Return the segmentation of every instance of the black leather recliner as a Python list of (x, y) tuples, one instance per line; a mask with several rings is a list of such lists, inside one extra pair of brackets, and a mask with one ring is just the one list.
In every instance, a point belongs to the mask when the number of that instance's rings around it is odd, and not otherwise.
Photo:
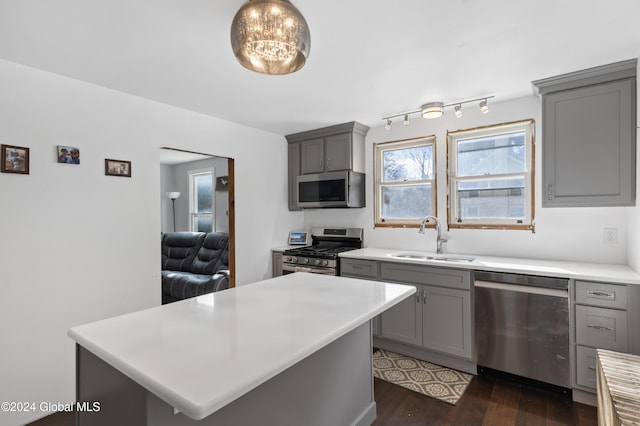
[(206, 233), (194, 232), (175, 232), (163, 234), (162, 239), (162, 303), (164, 304), (197, 296), (229, 288), (228, 248), (229, 238), (228, 233), (216, 232)]

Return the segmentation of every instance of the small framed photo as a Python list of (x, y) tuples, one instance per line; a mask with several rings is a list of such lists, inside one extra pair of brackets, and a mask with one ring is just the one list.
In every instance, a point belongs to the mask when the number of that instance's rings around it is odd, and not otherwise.
[(69, 146), (65, 146), (57, 145), (57, 162), (67, 164), (80, 164), (80, 152), (79, 148)]
[(218, 176), (220, 177), (216, 177), (216, 186), (215, 190), (218, 191), (228, 191), (228, 187), (229, 181), (228, 176)]
[(1, 158), (0, 171), (6, 173), (29, 174), (29, 148), (9, 145), (0, 145), (0, 156)]
[(105, 159), (105, 175), (110, 176), (131, 177), (131, 161), (109, 159)]

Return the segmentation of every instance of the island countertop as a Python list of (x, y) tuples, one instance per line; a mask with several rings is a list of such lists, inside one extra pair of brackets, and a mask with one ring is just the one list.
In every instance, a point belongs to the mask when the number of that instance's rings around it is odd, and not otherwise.
[(354, 329), (415, 292), (415, 287), (306, 273), (295, 273), (231, 289), (71, 328), (68, 333), (73, 340), (190, 418), (198, 420), (209, 415)]
[[(563, 278), (612, 282), (627, 284), (640, 284), (640, 274), (628, 266), (624, 265), (599, 263), (552, 260), (489, 256), (473, 254), (447, 253), (443, 254), (409, 250), (368, 247), (361, 249), (346, 251), (339, 254), (340, 258), (345, 258), (392, 262), (419, 265), (437, 266), (473, 270), (477, 270), (548, 276)], [(408, 253), (429, 256), (436, 258), (456, 257), (473, 258), (470, 262), (431, 260), (421, 260), (401, 258), (394, 255)]]

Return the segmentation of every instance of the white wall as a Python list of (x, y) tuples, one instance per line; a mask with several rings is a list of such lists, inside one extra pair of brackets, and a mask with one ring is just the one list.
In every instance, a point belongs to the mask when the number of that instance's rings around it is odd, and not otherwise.
[[(532, 118), (536, 121), (536, 144), (535, 209), (536, 231), (470, 230), (453, 229), (444, 233), (448, 241), (444, 246), (445, 252), (556, 259), (623, 264), (627, 262), (627, 217), (629, 208), (541, 208), (541, 106), (539, 98), (532, 96), (501, 102), (489, 102), (490, 113), (482, 115), (476, 105), (470, 104), (463, 106), (463, 118), (456, 119), (451, 109), (447, 108), (444, 116), (438, 119), (428, 120), (414, 116), (410, 126), (404, 126), (398, 118), (389, 132), (383, 128), (384, 122), (370, 130), (366, 139), (365, 155), (367, 187), (367, 207), (363, 209), (339, 210), (308, 210), (304, 212), (306, 228), (317, 226), (347, 226), (364, 227), (364, 246), (431, 251), (435, 251), (435, 230), (428, 230), (425, 235), (418, 234), (417, 229), (373, 228), (373, 144), (435, 134), (437, 139), (436, 145), (437, 163), (437, 201), (438, 217), (446, 219), (446, 132), (456, 130)], [(604, 245), (603, 228), (617, 228), (619, 242), (615, 245)]]
[[(0, 174), (0, 191), (3, 200), (0, 206), (0, 313), (0, 401), (74, 402), (74, 346), (66, 333), (73, 326), (160, 304), (160, 214), (161, 208), (159, 148), (165, 146), (235, 158), (237, 283), (241, 285), (271, 276), (269, 248), (282, 244), (288, 230), (302, 226), (302, 215), (288, 213), (286, 191), (287, 151), (284, 137), (205, 116), (16, 64), (0, 60), (0, 143), (30, 147), (30, 175)], [(110, 177), (104, 175), (104, 158), (132, 160), (132, 178)], [(56, 164), (55, 147), (58, 143), (81, 148), (81, 165)], [(0, 412), (0, 425), (22, 424), (47, 414), (38, 411), (17, 414)]]

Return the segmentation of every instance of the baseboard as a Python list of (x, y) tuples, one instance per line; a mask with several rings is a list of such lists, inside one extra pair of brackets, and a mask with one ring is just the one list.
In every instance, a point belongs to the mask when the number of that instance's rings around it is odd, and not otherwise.
[(475, 362), (459, 358), (454, 356), (431, 351), (410, 345), (374, 336), (373, 343), (374, 347), (401, 354), (442, 366), (475, 375), (477, 374), (477, 365)]

